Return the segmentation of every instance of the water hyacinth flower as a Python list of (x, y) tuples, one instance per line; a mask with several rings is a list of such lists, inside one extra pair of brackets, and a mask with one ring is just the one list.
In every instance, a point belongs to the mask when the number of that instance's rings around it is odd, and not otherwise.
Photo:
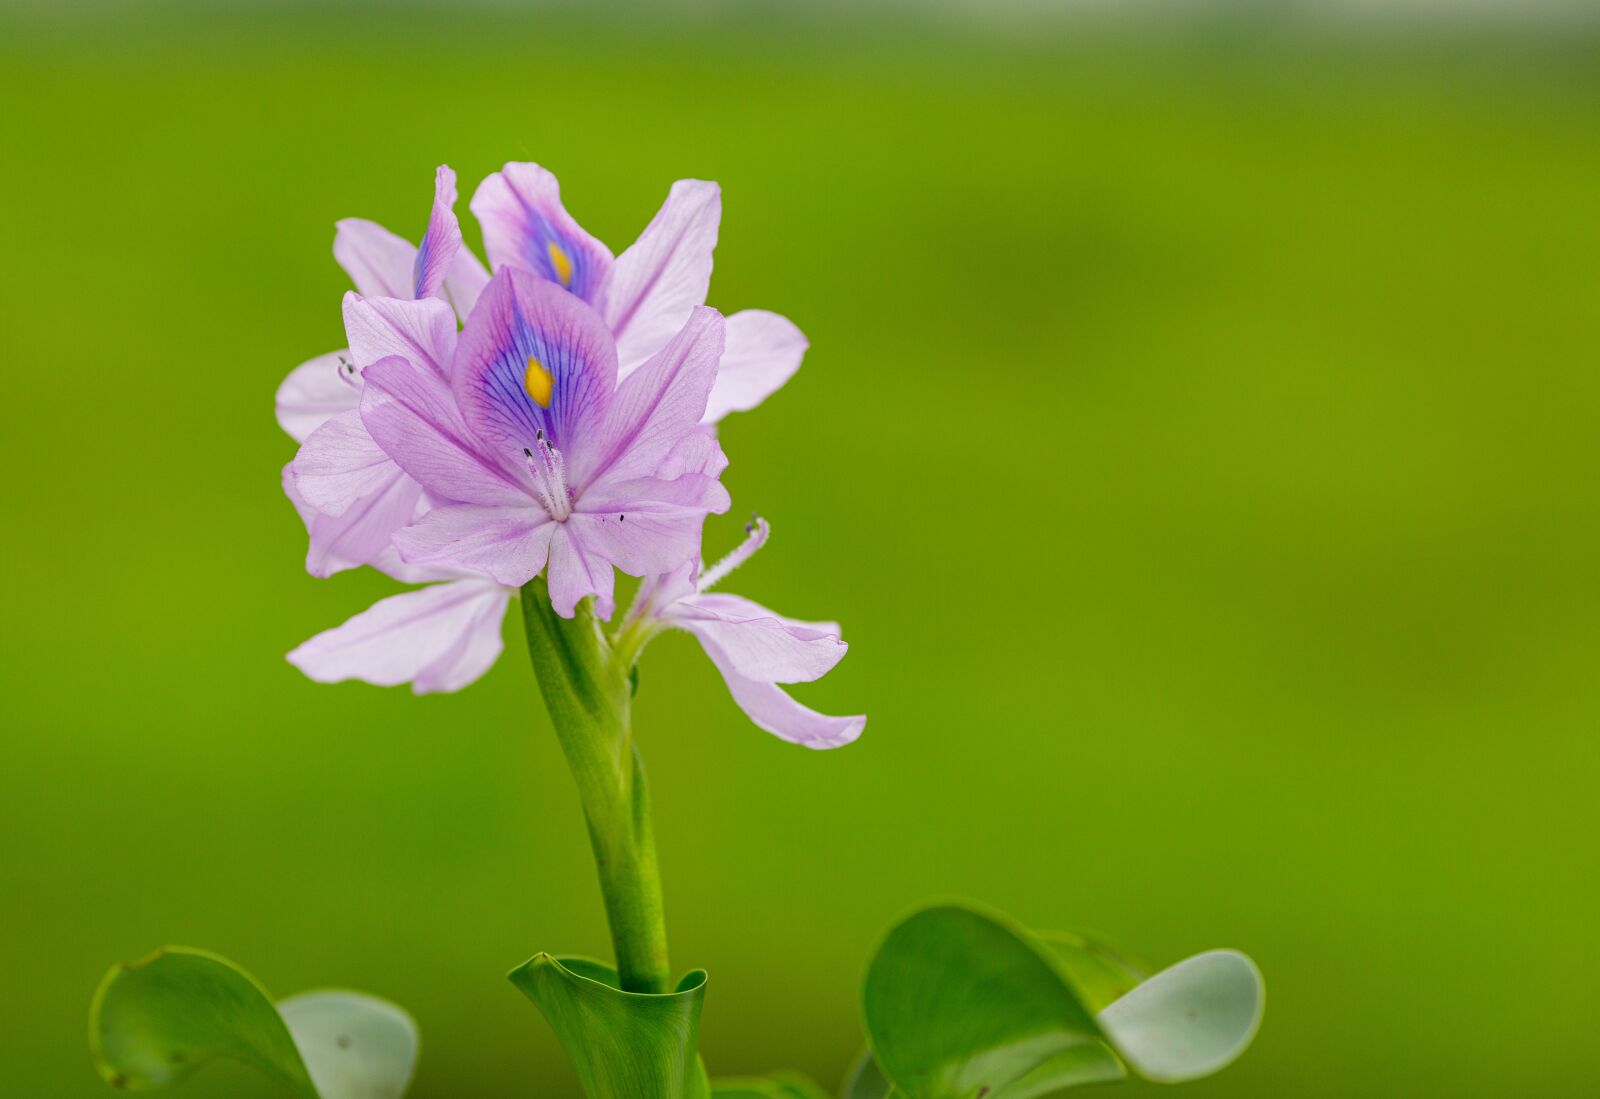
[(600, 618), (613, 613), (614, 566), (635, 576), (670, 571), (696, 554), (703, 517), (728, 507), (727, 495), (715, 476), (685, 467), (683, 453), (708, 445), (699, 426), (723, 348), (723, 320), (715, 310), (697, 306), (679, 332), (630, 378), (618, 383), (615, 344), (597, 313), (557, 285), (513, 268), (496, 273), (460, 335), (446, 393), (434, 372), (399, 354), (366, 367), (360, 419), (379, 447), (440, 503), (394, 534), (394, 544), (405, 563), (483, 573), (514, 588), (546, 570), (552, 603), (560, 615), (571, 618), (580, 599), (593, 595)]
[[(382, 685), (410, 682), (416, 692), (457, 690), (481, 676), (501, 652), (501, 623), (515, 587), (548, 566), (552, 600), (567, 617), (584, 595), (594, 595), (601, 618), (612, 614), (612, 567), (647, 576), (627, 622), (650, 633), (674, 625), (696, 633), (755, 722), (792, 741), (824, 748), (855, 739), (865, 719), (825, 717), (798, 705), (774, 684), (816, 678), (845, 652), (833, 626), (790, 622), (752, 605), (738, 609), (792, 633), (806, 659), (786, 668), (753, 665), (738, 639), (761, 637), (762, 626), (715, 626), (715, 608), (737, 598), (709, 594), (698, 563), (699, 520), (728, 503), (717, 479), (727, 462), (708, 425), (729, 410), (753, 406), (794, 373), (806, 346), (803, 335), (778, 315), (752, 310), (726, 320), (704, 307), (720, 213), (716, 185), (682, 180), (636, 244), (616, 259), (564, 212), (553, 176), (536, 166), (511, 164), (484, 182), (474, 199), (497, 271), (494, 293), (483, 295), (487, 274), (461, 245), (452, 172), (439, 169), (429, 230), (418, 250), (369, 222), (341, 222), (335, 252), (358, 285), (343, 304), (349, 349), (334, 358), (332, 398), (297, 403), (283, 399), (313, 364), (298, 369), (280, 393), (279, 417), (304, 444), (283, 483), (310, 533), (314, 574), (367, 564), (400, 581), (428, 585), (387, 599), (296, 648), (289, 660), (320, 682), (355, 678)], [(454, 313), (467, 318), (467, 331), (457, 333)]]
[[(633, 245), (618, 256), (582, 228), (562, 205), (557, 177), (535, 163), (509, 163), (480, 183), (469, 205), (482, 227), (486, 252), (494, 272), (513, 267), (558, 284), (595, 308), (612, 332), (617, 348), (619, 378), (625, 379), (681, 328), (692, 309), (706, 303), (721, 215), (721, 189), (713, 182), (683, 179), (674, 183), (664, 204)], [(797, 372), (808, 343), (799, 329), (783, 316), (763, 310), (744, 310), (726, 317), (726, 351), (703, 418), (713, 424), (729, 412), (753, 409)]]
[[(497, 275), (458, 343), (440, 303), (346, 299), (351, 332), (385, 345), (382, 334), (408, 330), (411, 353), (385, 356), (369, 366), (361, 418), (407, 468), (445, 500), (472, 501), (431, 508), (421, 499), (416, 526), (397, 532), (397, 549), (389, 546), (368, 562), (396, 579), (430, 586), (393, 596), (296, 648), (288, 658), (310, 677), (323, 681), (357, 678), (385, 686), (410, 681), (416, 693), (457, 690), (483, 675), (502, 651), (501, 624), (514, 590), (548, 565), (553, 604), (570, 618), (579, 599), (595, 594), (602, 618), (611, 615), (612, 565), (640, 573), (695, 554), (699, 527), (707, 511), (726, 509), (727, 495), (715, 478), (726, 460), (699, 422), (721, 348), (721, 317), (702, 307), (647, 367), (618, 388), (609, 335), (590, 309), (560, 290), (515, 271)], [(301, 498), (300, 485), (320, 481), (290, 469), (284, 486), (310, 529), (321, 516)], [(347, 469), (332, 484), (360, 496), (359, 476)], [(459, 385), (446, 388), (444, 362)]]
[[(421, 503), (421, 488), (380, 452), (355, 413), (365, 368), (387, 351), (418, 352), (444, 378), (450, 357), (436, 346), (407, 349), (410, 333), (427, 331), (432, 321), (379, 307), (380, 300), (444, 300), (462, 322), (468, 317), (489, 275), (464, 246), (454, 209), (455, 174), (445, 165), (436, 172), (434, 206), (421, 245), (417, 248), (372, 222), (351, 218), (339, 223), (334, 250), (368, 308), (345, 301), (349, 350), (317, 357), (293, 371), (278, 392), (279, 423), (304, 446), (294, 468), (301, 499), (320, 515), (309, 524), (308, 571), (320, 577), (364, 563), (386, 550), (390, 536)], [(535, 164), (510, 164), (485, 180), (472, 200), (497, 268), (517, 267), (556, 283), (604, 311), (619, 349), (618, 379), (625, 379), (676, 332), (706, 297), (720, 218), (720, 192), (715, 184), (685, 179), (673, 185), (667, 201), (634, 245), (616, 259), (561, 208), (555, 177)], [(702, 420), (713, 424), (729, 411), (753, 408), (797, 371), (806, 347), (805, 338), (789, 320), (764, 310), (745, 310), (726, 319), (725, 350)]]
[(795, 701), (779, 685), (817, 680), (841, 660), (847, 650), (838, 623), (792, 620), (742, 597), (711, 590), (739, 566), (748, 560), (767, 542), (771, 529), (766, 521), (755, 516), (746, 527), (746, 541), (709, 569), (697, 560), (643, 581), (619, 631), (619, 643), (642, 647), (655, 634), (672, 627), (692, 634), (721, 674), (734, 700), (756, 726), (785, 740), (814, 749), (828, 749), (851, 743), (861, 734), (867, 720), (864, 715), (837, 717), (821, 714)]

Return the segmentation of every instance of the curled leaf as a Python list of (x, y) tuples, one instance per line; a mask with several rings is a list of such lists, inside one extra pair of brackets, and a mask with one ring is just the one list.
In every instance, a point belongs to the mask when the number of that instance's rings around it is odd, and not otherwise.
[(1262, 984), (1259, 971), (1245, 955), (1223, 950), (1198, 955), (1144, 980), (1141, 966), (1102, 942), (1081, 935), (1034, 935), (999, 914), (964, 903), (934, 905), (914, 913), (890, 931), (868, 968), (862, 1001), (872, 1051), (846, 1082), (844, 1099), (879, 1099), (888, 1094), (911, 1099), (1036, 1099), (1074, 1087), (1123, 1079), (1131, 1071), (1150, 1080), (1175, 1083), (1208, 1075), (1230, 1064), (1252, 1041), (1262, 1014)]
[(1106, 1046), (1093, 1016), (1045, 946), (1001, 916), (968, 905), (944, 904), (917, 911), (891, 930), (868, 967), (863, 996), (865, 1018), (871, 1044), (884, 1076), (911, 1099), (968, 1099), (977, 1094), (999, 1097), (1007, 1087), (1051, 1064), (1063, 1081), (1082, 1083), (1122, 1078), (1122, 1065)]
[(569, 956), (558, 958), (542, 952), (509, 974), (511, 981), (540, 1008), (567, 1052), (589, 1099), (702, 1099), (709, 1089), (697, 1053), (698, 1029), (706, 979), (702, 969), (687, 974), (672, 993), (653, 994), (626, 992), (620, 989), (614, 969), (591, 959)]
[(90, 1010), (90, 1046), (97, 1068), (110, 1084), (132, 1090), (151, 1090), (179, 1081), (210, 1061), (227, 1058), (256, 1068), (302, 1099), (399, 1099), (410, 1080), (417, 1049), (416, 1028), (408, 1015), (387, 1002), (354, 992), (309, 992), (275, 1006), (257, 981), (225, 958), (192, 948), (167, 947), (138, 962), (114, 966), (101, 983)]

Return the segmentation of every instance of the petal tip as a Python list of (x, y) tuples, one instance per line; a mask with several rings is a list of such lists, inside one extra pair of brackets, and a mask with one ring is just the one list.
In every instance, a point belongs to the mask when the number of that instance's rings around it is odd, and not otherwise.
[(864, 730), (867, 720), (866, 715), (857, 715), (840, 720), (845, 722), (835, 734), (812, 741), (805, 742), (805, 747), (815, 750), (827, 750), (845, 746), (856, 741)]

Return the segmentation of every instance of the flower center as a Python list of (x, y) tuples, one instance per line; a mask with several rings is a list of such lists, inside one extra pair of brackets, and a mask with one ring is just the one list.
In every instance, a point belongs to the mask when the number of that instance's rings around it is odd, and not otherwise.
[(700, 575), (696, 591), (704, 592), (723, 579), (757, 552), (766, 542), (770, 533), (770, 524), (753, 513), (750, 522), (745, 525), (746, 538), (739, 546)]
[(524, 448), (525, 461), (532, 477), (538, 498), (554, 520), (563, 521), (571, 514), (572, 495), (567, 480), (564, 460), (560, 451), (548, 442), (541, 429), (537, 434), (536, 449)]

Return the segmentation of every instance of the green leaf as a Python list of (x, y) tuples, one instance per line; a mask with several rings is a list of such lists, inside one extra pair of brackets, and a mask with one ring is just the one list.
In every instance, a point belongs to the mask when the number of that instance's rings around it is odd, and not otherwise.
[(614, 969), (591, 959), (540, 953), (510, 974), (511, 981), (540, 1007), (572, 1061), (589, 1099), (701, 1099), (708, 1091), (697, 1053), (698, 1026), (707, 974), (699, 969), (686, 975), (673, 992), (656, 994), (621, 991)]
[(1259, 1028), (1264, 1006), (1264, 985), (1259, 971), (1249, 957), (1232, 950), (1214, 950), (1190, 957), (1152, 977), (1106, 1008), (1099, 1016), (1100, 1023), (1126, 1061), (1143, 1077), (1162, 1082), (1178, 1082), (1209, 1075), (1229, 1065), (1249, 1046)]
[(221, 957), (195, 950), (168, 947), (140, 961), (114, 966), (103, 980), (91, 1008), (90, 1044), (98, 1069), (111, 1085), (144, 1091), (180, 1080), (208, 1061), (222, 1057), (251, 1065), (279, 1080), (299, 1095), (318, 1098), (289, 1030), (263, 989), (248, 975)]
[(133, 1090), (152, 1090), (182, 1079), (210, 1060), (231, 1059), (256, 1068), (304, 1099), (399, 1099), (409, 1081), (417, 1049), (415, 1025), (403, 1011), (381, 1000), (350, 992), (314, 992), (290, 999), (276, 1008), (255, 979), (226, 959), (200, 950), (168, 947), (139, 962), (114, 966), (100, 985), (91, 1008), (90, 1045), (98, 1070), (112, 1085)]
[(778, 1072), (764, 1077), (748, 1078), (730, 1078), (713, 1081), (711, 1085), (711, 1099), (828, 1099), (827, 1093), (809, 1079), (798, 1073)]
[(1102, 942), (1080, 935), (1036, 936), (995, 913), (966, 904), (939, 904), (914, 913), (889, 933), (869, 967), (864, 990), (866, 1024), (876, 1061), (863, 1060), (845, 1086), (844, 1099), (880, 1099), (885, 1093), (873, 1076), (875, 1069), (909, 1099), (1037, 1099), (1072, 1087), (1124, 1079), (1129, 1069), (1156, 1082), (1179, 1082), (1214, 1073), (1238, 1057), (1253, 1039), (1262, 1015), (1263, 987), (1259, 971), (1245, 955), (1226, 950), (1202, 953), (1141, 982), (1141, 966)]
[(968, 1099), (980, 1093), (997, 1098), (1009, 1084), (1023, 1082), (1029, 1094), (1047, 1094), (1023, 1078), (1063, 1058), (1053, 1086), (1122, 1078), (1123, 1068), (1103, 1042), (1099, 1026), (1065, 976), (1061, 965), (1041, 942), (1000, 916), (965, 904), (943, 904), (917, 911), (891, 930), (868, 967), (863, 996), (866, 1025), (873, 1050), (886, 1078), (912, 1099)]

